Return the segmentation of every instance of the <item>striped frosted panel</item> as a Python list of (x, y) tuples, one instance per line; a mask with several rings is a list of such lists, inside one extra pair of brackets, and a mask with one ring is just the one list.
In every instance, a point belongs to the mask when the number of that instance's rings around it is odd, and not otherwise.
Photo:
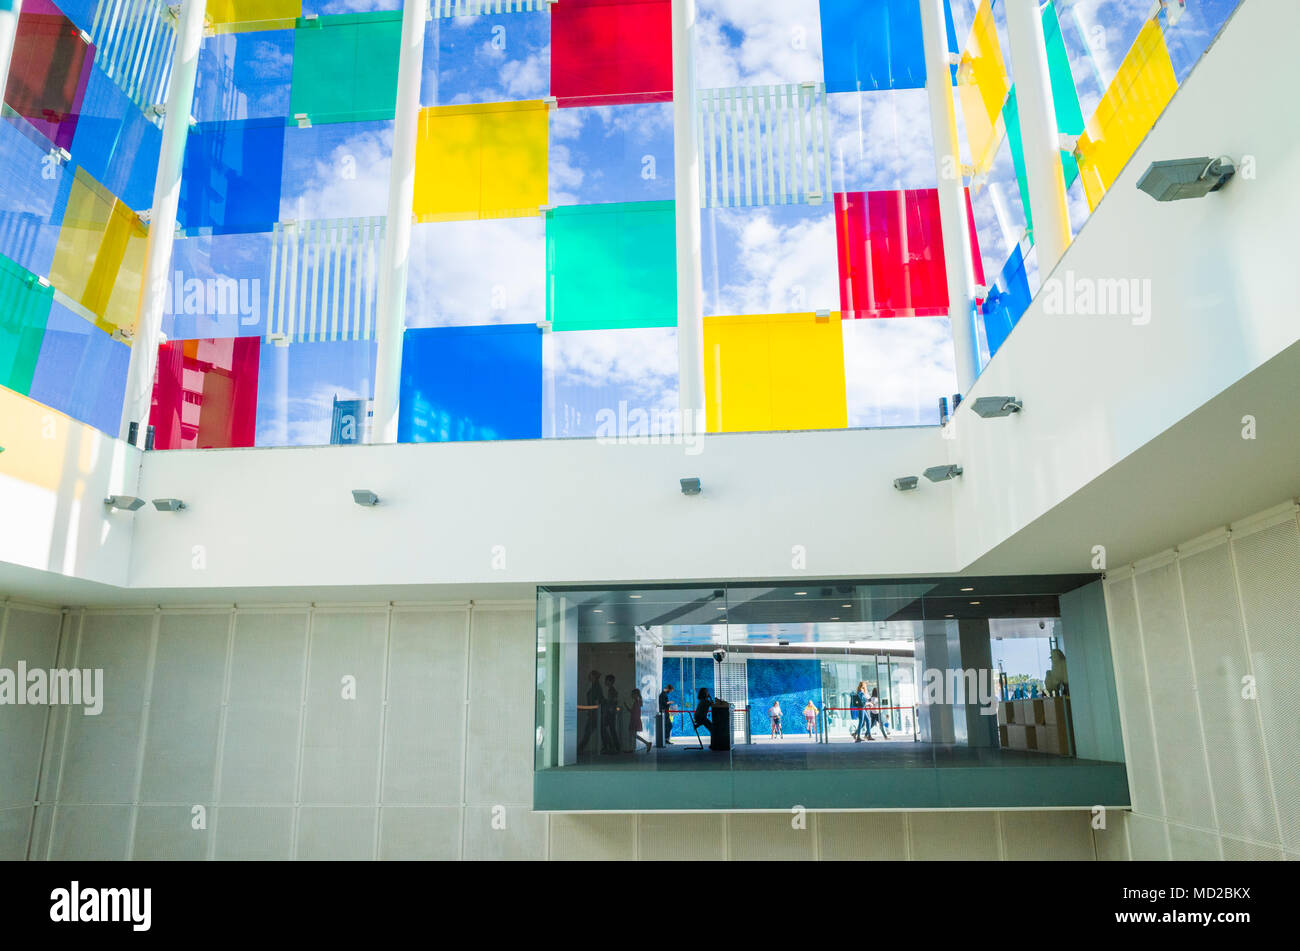
[(546, 12), (549, 5), (547, 0), (431, 0), (431, 12), (434, 17), (447, 18), (491, 14), (526, 12)]
[(799, 203), (820, 204), (831, 193), (830, 127), (825, 84), (819, 83), (709, 89), (699, 92), (698, 133), (701, 145), (700, 166), (702, 199), (705, 207), (731, 207)]
[[(96, 50), (95, 65), (102, 69), (131, 100), (143, 110), (164, 102), (176, 44), (174, 29), (166, 4), (159, 0), (100, 0), (90, 32)], [(146, 115), (158, 126), (162, 126), (162, 117), (147, 111)]]
[(267, 341), (305, 342), (370, 339), (373, 333), (377, 290), (377, 263), (382, 249), (385, 223), (381, 217), (277, 223), (273, 231), (270, 288), (270, 313), (267, 328)]

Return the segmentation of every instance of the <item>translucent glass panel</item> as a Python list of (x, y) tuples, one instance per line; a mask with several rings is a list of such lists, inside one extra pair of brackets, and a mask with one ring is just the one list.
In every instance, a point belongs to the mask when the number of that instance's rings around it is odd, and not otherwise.
[(191, 127), (187, 140), (181, 184), (179, 220), (189, 232), (207, 228), (216, 234), (267, 231), (278, 218), (280, 203), (280, 183), (285, 141), (285, 129), (283, 119), (263, 119), (200, 123)]
[(432, 442), (539, 438), (541, 434), (542, 390), (542, 349), (540, 329), (535, 324), (410, 329), (404, 334), (398, 430), (398, 442)]
[(206, 37), (200, 51), (194, 94), (193, 114), (200, 121), (230, 120), (290, 115), (290, 93), (292, 81), (296, 30), (265, 30), (253, 33), (222, 33)]
[(0, 255), (0, 384), (25, 395), (29, 392), (35, 371), (53, 295), (53, 289), (39, 283), (36, 276), (7, 258)]
[(551, 92), (561, 107), (672, 101), (671, 8), (670, 0), (568, 0), (552, 7)]
[(847, 420), (842, 333), (839, 313), (823, 316), (807, 313), (705, 318), (704, 327), (705, 403), (708, 432), (728, 432), (844, 428)]
[(155, 429), (155, 449), (175, 449), (248, 447), (254, 445), (258, 395), (259, 341), (254, 337), (173, 341), (160, 345), (149, 422)]
[(547, 211), (547, 317), (556, 331), (673, 326), (677, 323), (674, 201), (565, 206)]
[(305, 116), (313, 124), (336, 122), (392, 119), (395, 111), (397, 74), (401, 32), (401, 13), (379, 12), (322, 17), (300, 21), (294, 32), (293, 73), (289, 112), (291, 117)]
[(418, 221), (443, 221), (483, 218), (521, 217), (539, 214), (548, 197), (548, 107), (541, 101), (455, 106), (428, 107), (421, 111), (417, 139), (414, 213)]
[(780, 4), (738, 3), (728, 0), (699, 0), (696, 61), (698, 86), (705, 89), (738, 86), (759, 86), (805, 82), (819, 79), (823, 76), (820, 0), (784, 0)]
[(225, 32), (245, 30), (270, 30), (277, 27), (292, 26), (294, 20), (304, 12), (302, 0), (208, 0), (206, 7), (206, 17), (214, 26), (218, 32)]
[(130, 353), (131, 349), (55, 301), (50, 309), (29, 393), (29, 397), (114, 436), (118, 434)]
[(48, 275), (58, 238), (58, 220), (72, 183), (73, 172), (51, 152), (49, 143), (23, 120), (15, 117), (2, 117), (0, 121), (0, 175), (5, 184), (0, 191), (0, 252), (29, 270), (42, 275)]
[(134, 330), (143, 269), (147, 230), (137, 215), (81, 169), (77, 169), (62, 220), (59, 237), (49, 278), (57, 289), (79, 303), (98, 318), (100, 328), (110, 332), (119, 328)]
[[(919, 5), (911, 0), (821, 0), (820, 5), (824, 71), (827, 90), (831, 92), (916, 88), (924, 87), (926, 77)], [(950, 11), (946, 17), (949, 51), (956, 53), (959, 49)]]
[(677, 396), (678, 362), (675, 327), (559, 332), (543, 335), (544, 380), (543, 437), (633, 438), (681, 432)]
[(143, 210), (151, 207), (162, 135), (160, 128), (146, 118), (137, 106), (100, 69), (92, 69), (73, 140), (72, 151), (76, 162), (130, 207)]
[(466, 0), (459, 0), (463, 12), (483, 15), (434, 16), (426, 25), (420, 102), (425, 106), (541, 99), (550, 95), (550, 50), (551, 20), (545, 0), (527, 0), (535, 8), (512, 10), (494, 0), (474, 0), (474, 10)]
[(279, 195), (279, 220), (283, 222), (349, 217), (384, 216), (387, 209), (387, 184), (391, 165), (393, 122), (341, 122), (308, 128), (284, 128), (284, 160)]
[(550, 119), (549, 164), (550, 205), (562, 205), (641, 201), (670, 200), (675, 196), (674, 142), (671, 105), (655, 103), (566, 109), (552, 112)]
[[(933, 316), (948, 314), (948, 296), (937, 190), (921, 190), (836, 194), (835, 203), (841, 308), (846, 318)], [(968, 217), (975, 260), (976, 283), (983, 283), (983, 273), (968, 193)]]
[(1077, 150), (1081, 174), (1090, 205), (1094, 210), (1176, 91), (1177, 83), (1159, 22), (1153, 19), (1146, 24), (1126, 57), (1078, 143)]
[(1010, 86), (1000, 47), (990, 0), (981, 0), (958, 69), (958, 92), (972, 164), (976, 174), (987, 171), (1002, 135), (999, 119)]
[(743, 209), (708, 209), (702, 213), (704, 315), (768, 314), (837, 309), (839, 300), (834, 215), (830, 201), (818, 206), (796, 205)]
[(983, 321), (989, 358), (996, 353), (1031, 301), (1031, 294), (1023, 256), (1019, 247), (1016, 247), (1001, 271), (982, 308)]
[(417, 224), (413, 226), (406, 303), (406, 326), (413, 327), (507, 323), (536, 323), (546, 319), (545, 290), (546, 222), (540, 217), (530, 218)]
[(832, 126), (832, 178), (836, 190), (845, 192), (934, 187), (937, 181), (928, 98), (924, 89), (835, 94), (829, 97)]
[(170, 286), (164, 307), (163, 332), (169, 340), (263, 335), (266, 331), (271, 285), (272, 241), (269, 233), (178, 236), (174, 244), (169, 276)]
[(312, 343), (295, 343), (285, 346), (262, 344), (259, 364), (255, 445), (260, 446), (314, 446), (330, 444), (355, 444), (367, 441), (370, 435), (376, 347), (373, 341), (335, 341)]
[(28, 0), (23, 6), (16, 28), (8, 81), (4, 93), (4, 102), (26, 119), (57, 147), (70, 150), (87, 84), (89, 80), (94, 51), (76, 26), (49, 0)]
[(916, 317), (903, 320), (846, 320), (842, 321), (848, 427), (873, 427), (935, 425), (939, 422), (937, 400), (939, 396), (958, 392), (949, 320), (945, 317)]

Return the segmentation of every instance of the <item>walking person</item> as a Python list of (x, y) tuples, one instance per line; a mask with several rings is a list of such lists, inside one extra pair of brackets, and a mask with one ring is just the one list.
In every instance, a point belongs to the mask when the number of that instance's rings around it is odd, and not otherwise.
[[(865, 681), (859, 681), (849, 700), (851, 715), (855, 725), (852, 734), (854, 742), (862, 742), (861, 734), (864, 725), (868, 723), (866, 712), (867, 697)], [(866, 738), (870, 741), (871, 737), (868, 729)]]
[(629, 714), (629, 732), (633, 740), (632, 752), (636, 752), (636, 744), (640, 742), (645, 744), (646, 752), (650, 752), (652, 745), (649, 739), (642, 736), (642, 719), (641, 715), (642, 699), (639, 689), (632, 689), (628, 702)]
[(806, 732), (816, 740), (818, 735), (816, 728), (817, 717), (819, 710), (811, 698), (803, 709), (803, 715), (805, 722)]
[(603, 698), (600, 686), (600, 673), (596, 670), (592, 670), (589, 675), (590, 680), (585, 699), (585, 706), (593, 708), (585, 711), (586, 719), (583, 733), (577, 748), (579, 755), (583, 752), (591, 736), (596, 730), (599, 717), (599, 711)]
[(605, 695), (601, 702), (602, 727), (601, 750), (603, 754), (615, 754), (621, 752), (621, 747), (618, 730), (619, 695), (615, 685), (615, 676), (611, 674), (605, 677)]
[(879, 691), (877, 687), (873, 687), (871, 693), (868, 704), (870, 712), (870, 723), (867, 728), (867, 735), (869, 740), (871, 736), (872, 727), (879, 726), (882, 738), (885, 739), (889, 738), (882, 719), (881, 702), (879, 698)]

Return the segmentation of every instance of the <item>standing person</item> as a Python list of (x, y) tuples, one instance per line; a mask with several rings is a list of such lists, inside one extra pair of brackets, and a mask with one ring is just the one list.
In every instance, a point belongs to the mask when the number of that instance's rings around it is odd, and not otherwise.
[[(862, 742), (861, 732), (866, 719), (865, 709), (867, 698), (865, 681), (859, 681), (849, 700), (851, 711), (851, 715), (855, 725), (852, 731), (854, 742)], [(867, 740), (871, 738), (868, 731)]]
[(779, 735), (783, 736), (781, 723), (782, 711), (778, 700), (774, 700), (774, 702), (767, 712), (770, 718), (770, 737), (774, 739)]
[(605, 676), (605, 695), (601, 702), (602, 726), (602, 753), (613, 754), (621, 752), (618, 728), (619, 695), (615, 685), (615, 676), (610, 674)]
[(664, 733), (664, 745), (670, 745), (672, 728), (671, 695), (675, 686), (669, 682), (658, 696), (658, 711), (661, 715)]
[(872, 687), (869, 704), (871, 721), (867, 728), (868, 739), (871, 737), (871, 731), (874, 726), (879, 726), (881, 734), (883, 739), (888, 739), (888, 735), (881, 714), (881, 705), (878, 687)]
[(642, 719), (641, 715), (642, 697), (639, 689), (632, 689), (628, 702), (629, 714), (629, 732), (633, 740), (632, 752), (635, 752), (637, 742), (645, 743), (647, 753), (651, 751), (652, 745), (649, 739), (642, 736)]
[(707, 688), (701, 687), (698, 692), (698, 702), (693, 717), (695, 727), (705, 727), (712, 736), (713, 722), (710, 716), (711, 706), (711, 700)]
[[(603, 698), (600, 686), (600, 673), (596, 670), (592, 670), (589, 675), (590, 681), (585, 700), (585, 705), (594, 708), (600, 708)], [(599, 713), (599, 709), (591, 709), (586, 711), (586, 721), (583, 734), (577, 748), (579, 754), (583, 752), (592, 734), (596, 729)]]
[(817, 739), (816, 722), (818, 709), (812, 699), (810, 698), (803, 710), (803, 715), (807, 733)]

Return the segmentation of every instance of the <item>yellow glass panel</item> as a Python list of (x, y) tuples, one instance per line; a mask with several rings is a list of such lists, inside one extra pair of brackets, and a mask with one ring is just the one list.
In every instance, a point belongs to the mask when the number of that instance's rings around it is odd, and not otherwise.
[(805, 314), (709, 317), (704, 320), (704, 344), (706, 419), (708, 432), (726, 432), (845, 428), (847, 419), (841, 315), (834, 312), (827, 317)]
[(548, 200), (548, 107), (542, 101), (530, 101), (425, 108), (421, 111), (417, 138), (414, 213), (419, 222), (537, 216)]
[(78, 167), (71, 187), (51, 266), (50, 281), (55, 288), (75, 300), (82, 302), (95, 297), (92, 279), (97, 258), (112, 216), (116, 198), (82, 169)]
[(302, 13), (302, 0), (208, 0), (206, 7), (206, 17), (217, 33), (292, 28)]
[(958, 93), (973, 163), (977, 174), (987, 171), (991, 166), (1001, 135), (1000, 126), (1002, 109), (1010, 87), (1002, 57), (990, 0), (982, 0), (976, 13), (958, 71)]
[(109, 334), (120, 328), (134, 329), (137, 317), (147, 231), (134, 212), (79, 167), (72, 184), (51, 268), (50, 281), (56, 289), (79, 303), (99, 318), (95, 324)]
[(1090, 120), (1076, 147), (1081, 176), (1090, 206), (1094, 210), (1107, 190), (1113, 183), (1172, 98), (1177, 88), (1177, 81), (1159, 22), (1153, 18), (1144, 26)]

